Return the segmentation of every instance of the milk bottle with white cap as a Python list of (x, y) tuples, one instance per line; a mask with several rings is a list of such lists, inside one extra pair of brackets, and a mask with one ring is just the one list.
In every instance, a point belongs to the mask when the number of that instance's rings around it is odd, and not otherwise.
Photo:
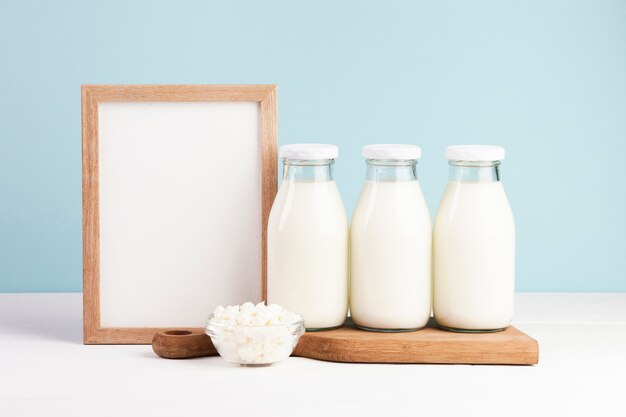
[(339, 151), (335, 145), (313, 144), (283, 145), (278, 152), (284, 163), (283, 179), (270, 213), (267, 236), (267, 293), (268, 303), (278, 304), (301, 315), (304, 319), (307, 330), (322, 330), (341, 326), (346, 319), (348, 304), (348, 224), (344, 207), (332, 173), (332, 167)]
[(429, 213), (416, 174), (416, 164), (421, 155), (421, 148), (411, 145), (368, 145), (363, 148), (363, 155), (367, 160), (367, 170), (366, 179), (352, 219), (351, 230), (351, 287), (350, 308), (352, 319), (357, 327), (367, 330), (392, 332), (415, 330), (425, 326), (431, 314), (431, 225)]
[(500, 177), (500, 161), (504, 159), (504, 149), (500, 147), (479, 145), (465, 145), (446, 147), (445, 155), (450, 165), (449, 180), (436, 217), (433, 238), (434, 280), (433, 305), (434, 315), (438, 325), (448, 330), (471, 332), (498, 331), (508, 326), (513, 316), (515, 269), (515, 229), (513, 216)]

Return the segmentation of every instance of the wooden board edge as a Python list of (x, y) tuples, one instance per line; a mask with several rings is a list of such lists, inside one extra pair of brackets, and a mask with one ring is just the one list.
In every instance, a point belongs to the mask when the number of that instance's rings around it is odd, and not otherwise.
[[(460, 364), (483, 365), (537, 365), (539, 358), (539, 350), (538, 341), (511, 326), (516, 332), (515, 341), (483, 341), (479, 342), (469, 341), (433, 341), (427, 339), (405, 343), (395, 340), (373, 346), (371, 341), (361, 344), (348, 339), (341, 339), (324, 336), (323, 332), (307, 333), (303, 336), (294, 351), (293, 356), (333, 362), (352, 363), (425, 364)], [(386, 351), (378, 355), (374, 353), (377, 347)]]

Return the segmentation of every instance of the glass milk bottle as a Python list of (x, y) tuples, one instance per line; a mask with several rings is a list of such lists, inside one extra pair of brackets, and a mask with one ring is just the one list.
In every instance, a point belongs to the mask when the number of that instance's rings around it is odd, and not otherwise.
[(268, 225), (267, 258), (267, 290), (268, 302), (278, 304), (303, 316), (307, 330), (320, 330), (340, 327), (346, 319), (348, 304), (348, 225), (344, 207), (332, 173), (333, 164), (338, 155), (338, 149), (335, 145), (313, 144), (283, 145), (278, 152), (284, 163), (283, 179), (271, 210)]
[(515, 226), (510, 206), (500, 179), (499, 165), (504, 158), (504, 149), (496, 146), (466, 145), (446, 147), (445, 155), (449, 162), (449, 180), (443, 196), (434, 226), (434, 316), (439, 326), (448, 330), (466, 332), (488, 332), (501, 330), (508, 326), (513, 317), (515, 268)]
[(369, 145), (364, 147), (362, 153), (366, 159), (366, 179), (355, 210), (351, 226), (351, 286), (350, 309), (352, 318), (356, 326), (366, 330), (391, 332), (416, 330), (425, 326), (430, 318), (431, 308), (431, 221), (416, 173), (417, 160), (421, 157), (421, 148), (411, 145)]

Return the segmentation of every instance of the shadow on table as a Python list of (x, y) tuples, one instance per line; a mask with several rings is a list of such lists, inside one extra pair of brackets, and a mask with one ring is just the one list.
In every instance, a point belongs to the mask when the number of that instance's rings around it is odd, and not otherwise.
[(78, 344), (82, 344), (82, 298), (79, 293), (69, 294), (36, 294), (7, 294), (0, 298), (0, 339), (7, 337), (11, 338), (17, 336), (29, 339), (46, 339)]
[(56, 340), (71, 343), (82, 344), (82, 320), (67, 321), (62, 323), (54, 322), (47, 322), (44, 318), (39, 322), (0, 322), (0, 334), (4, 334), (25, 336), (29, 336), (51, 340)]
[[(236, 364), (230, 363), (224, 360), (217, 355), (205, 356), (193, 358), (175, 359), (168, 359), (160, 357), (154, 353), (149, 345), (146, 345), (146, 350), (137, 355), (142, 358), (152, 360), (169, 362), (178, 366), (196, 367), (200, 364), (204, 366), (209, 366), (214, 369), (218, 368), (247, 369)], [(257, 369), (265, 369), (261, 367)]]
[(12, 323), (8, 325), (5, 323), (0, 324), (0, 333), (7, 329), (9, 333), (18, 334), (31, 335), (40, 338), (78, 344), (83, 344), (83, 332), (82, 328), (83, 324), (82, 319), (69, 322), (61, 323), (47, 323), (43, 320), (38, 323)]

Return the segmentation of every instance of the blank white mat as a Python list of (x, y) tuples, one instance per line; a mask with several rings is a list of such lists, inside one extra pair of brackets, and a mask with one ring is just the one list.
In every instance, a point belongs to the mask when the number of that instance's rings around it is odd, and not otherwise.
[(100, 311), (102, 327), (202, 327), (215, 306), (261, 300), (261, 256), (260, 107), (258, 102), (197, 102), (171, 103), (116, 102), (99, 104)]

